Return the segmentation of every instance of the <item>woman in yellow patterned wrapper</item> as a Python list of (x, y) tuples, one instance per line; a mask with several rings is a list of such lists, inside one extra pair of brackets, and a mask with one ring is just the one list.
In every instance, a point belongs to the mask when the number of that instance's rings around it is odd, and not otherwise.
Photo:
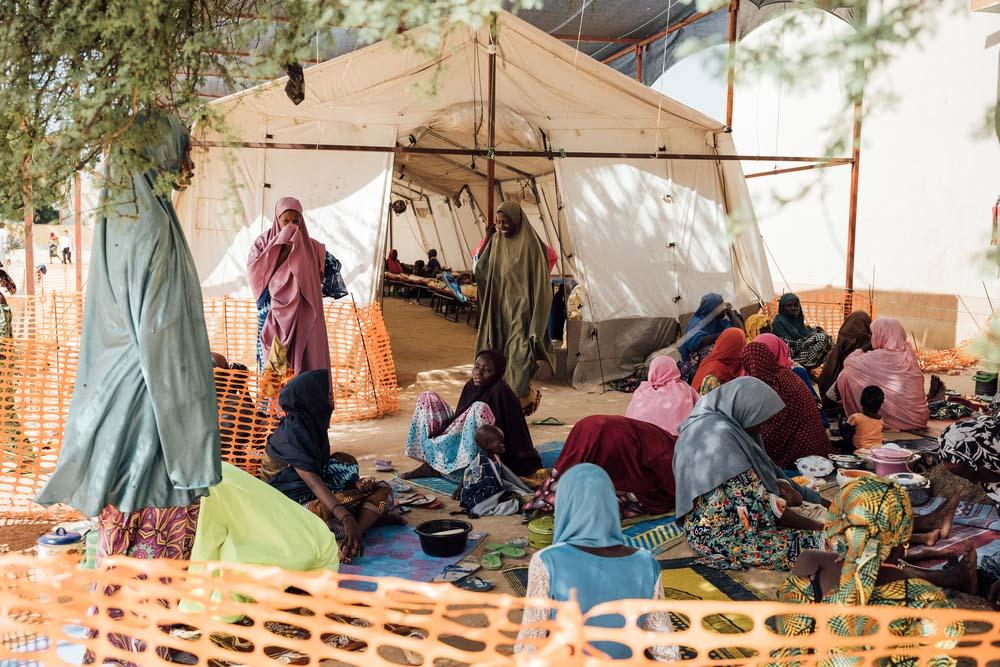
[[(913, 528), (912, 508), (907, 493), (894, 482), (867, 476), (845, 486), (830, 508), (825, 530), (827, 540), (837, 553), (803, 551), (792, 573), (779, 590), (779, 600), (805, 604), (820, 602), (848, 606), (890, 606), (920, 609), (953, 608), (943, 590), (928, 581), (909, 575), (910, 568), (891, 565), (903, 557)], [(863, 616), (842, 616), (831, 618), (831, 628), (835, 634), (846, 637), (862, 637), (877, 632), (876, 620)], [(923, 618), (902, 618), (889, 623), (890, 632), (901, 637), (919, 637), (934, 633), (933, 623)], [(814, 632), (814, 621), (810, 616), (779, 616), (778, 631), (787, 635), (804, 635)], [(899, 667), (915, 667), (920, 661), (907, 655), (878, 659), (875, 664)], [(949, 667), (955, 664), (954, 658), (939, 656), (928, 663), (934, 667)], [(963, 624), (956, 623), (945, 629), (946, 635), (957, 638), (964, 634)], [(836, 665), (860, 663), (862, 656), (848, 657), (845, 649), (844, 657), (829, 662)], [(953, 648), (957, 642), (949, 642), (941, 648)], [(793, 649), (784, 655), (798, 653)]]

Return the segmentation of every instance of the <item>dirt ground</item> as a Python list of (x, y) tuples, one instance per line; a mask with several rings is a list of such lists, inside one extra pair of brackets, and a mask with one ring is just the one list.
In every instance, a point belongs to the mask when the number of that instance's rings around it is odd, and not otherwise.
[[(391, 337), (400, 389), (400, 410), (384, 419), (336, 425), (330, 430), (333, 449), (349, 452), (359, 459), (363, 473), (389, 480), (395, 475), (374, 472), (375, 458), (390, 458), (399, 473), (410, 470), (418, 464), (404, 457), (403, 450), (416, 397), (423, 391), (435, 391), (451, 404), (455, 404), (470, 372), (475, 343), (475, 330), (462, 322), (456, 323), (435, 316), (430, 308), (396, 299), (385, 299), (384, 316)], [(556, 417), (565, 422), (564, 426), (529, 426), (535, 444), (565, 439), (576, 420), (592, 414), (624, 414), (630, 395), (609, 391), (581, 391), (551, 382), (542, 384), (543, 398), (535, 418)], [(473, 520), (476, 530), (488, 533), (485, 542), (503, 542), (515, 537), (527, 537), (527, 528), (518, 517), (487, 517)], [(0, 525), (0, 547), (15, 551), (29, 547), (39, 535), (49, 529), (48, 525)], [(765, 596), (772, 597), (786, 574), (752, 569), (746, 573), (747, 580)], [(445, 498), (445, 508), (437, 510), (415, 510), (406, 516), (411, 525), (435, 518), (441, 518), (458, 509), (458, 503)], [(497, 592), (513, 593), (512, 589), (500, 573), (481, 570), (477, 575), (495, 584)], [(686, 543), (682, 540), (660, 557), (675, 558), (693, 555)], [(946, 472), (935, 476), (935, 483), (953, 484), (963, 482)], [(963, 390), (967, 382), (964, 378), (944, 378), (950, 386)], [(960, 600), (961, 605), (978, 608), (981, 602), (972, 598)], [(520, 561), (505, 559), (504, 568), (528, 563), (527, 557)], [(938, 432), (944, 425), (934, 424), (931, 429)], [(472, 554), (481, 555), (482, 547)], [(819, 518), (822, 510), (815, 509)]]

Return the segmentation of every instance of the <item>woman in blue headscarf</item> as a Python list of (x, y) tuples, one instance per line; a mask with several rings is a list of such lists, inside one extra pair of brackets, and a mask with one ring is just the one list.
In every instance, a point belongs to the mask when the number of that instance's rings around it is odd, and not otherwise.
[[(556, 492), (555, 528), (552, 545), (536, 553), (530, 562), (526, 597), (567, 601), (573, 593), (583, 613), (604, 602), (628, 599), (663, 599), (659, 564), (650, 552), (626, 546), (620, 523), (618, 503), (614, 487), (607, 473), (595, 464), (583, 463), (570, 468), (561, 479)], [(525, 610), (515, 651), (531, 651), (545, 640), (546, 630), (535, 626), (549, 619), (553, 613), (548, 608), (530, 607)], [(592, 647), (617, 660), (631, 657), (631, 650), (626, 645), (610, 642), (597, 642)], [(644, 629), (667, 633), (673, 629), (667, 614), (654, 612), (645, 616)], [(610, 628), (623, 627), (624, 620), (621, 616), (609, 615), (590, 619), (587, 625)], [(668, 660), (678, 658), (675, 647), (658, 646), (651, 650), (655, 658)]]
[(721, 295), (716, 293), (708, 293), (703, 296), (698, 308), (688, 321), (679, 345), (679, 351), (681, 355), (681, 373), (684, 380), (690, 383), (702, 359), (708, 356), (716, 340), (722, 332), (731, 327), (743, 328), (744, 320)]

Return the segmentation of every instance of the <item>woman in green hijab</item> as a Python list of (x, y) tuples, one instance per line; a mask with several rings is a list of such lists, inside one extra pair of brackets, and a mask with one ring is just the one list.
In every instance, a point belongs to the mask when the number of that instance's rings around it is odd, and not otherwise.
[(44, 506), (64, 502), (89, 517), (99, 515), (98, 559), (115, 553), (145, 558), (190, 558), (201, 497), (221, 481), (220, 439), (214, 378), (198, 275), (170, 197), (169, 186), (181, 185), (190, 169), (188, 130), (172, 117), (142, 113), (135, 122), (144, 143), (132, 150), (117, 149), (110, 157), (110, 184), (95, 231), (77, 376), (57, 469), (36, 501)]
[(799, 297), (792, 293), (786, 293), (779, 300), (778, 313), (771, 324), (771, 333), (778, 336), (788, 344), (792, 359), (807, 369), (812, 369), (822, 365), (833, 346), (833, 339), (819, 327), (810, 327), (806, 325)]
[(479, 291), (480, 311), (477, 351), (495, 349), (509, 360), (504, 378), (519, 399), (526, 415), (537, 409), (541, 392), (531, 387), (531, 381), (541, 361), (553, 366), (553, 347), (546, 331), (552, 298), (549, 262), (546, 247), (532, 228), (519, 204), (515, 202), (504, 202), (496, 212), (496, 226), (487, 228), (487, 237), (474, 262), (474, 273)]

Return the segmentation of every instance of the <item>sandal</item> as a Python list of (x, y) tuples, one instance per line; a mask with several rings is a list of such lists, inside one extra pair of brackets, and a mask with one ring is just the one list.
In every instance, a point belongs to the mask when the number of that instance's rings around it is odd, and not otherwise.
[(432, 505), (438, 500), (433, 496), (427, 496), (423, 494), (417, 494), (407, 498), (398, 500), (398, 504), (402, 506), (407, 506), (415, 508), (418, 507), (427, 507)]
[(455, 564), (446, 566), (440, 575), (431, 580), (435, 583), (453, 583), (468, 577), (480, 569), (480, 563), (475, 557), (467, 557)]
[(482, 568), (488, 570), (494, 571), (502, 569), (502, 558), (500, 553), (494, 552), (488, 552), (481, 557), (480, 562)]
[(562, 426), (566, 423), (557, 418), (553, 417), (548, 417), (543, 419), (534, 420), (531, 422), (533, 425), (544, 426)]
[(397, 477), (388, 482), (394, 493), (401, 494), (409, 493), (413, 491), (413, 487), (401, 479)]
[(527, 552), (524, 549), (509, 543), (501, 544), (494, 543), (492, 544), (487, 544), (486, 549), (487, 554), (497, 554), (499, 555), (517, 559), (524, 558)]
[(452, 582), (455, 586), (467, 591), (478, 592), (487, 592), (492, 590), (496, 587), (493, 583), (485, 581), (479, 577), (470, 575), (458, 581)]
[(380, 458), (375, 460), (375, 471), (385, 473), (393, 472), (395, 470), (390, 459), (384, 459)]

